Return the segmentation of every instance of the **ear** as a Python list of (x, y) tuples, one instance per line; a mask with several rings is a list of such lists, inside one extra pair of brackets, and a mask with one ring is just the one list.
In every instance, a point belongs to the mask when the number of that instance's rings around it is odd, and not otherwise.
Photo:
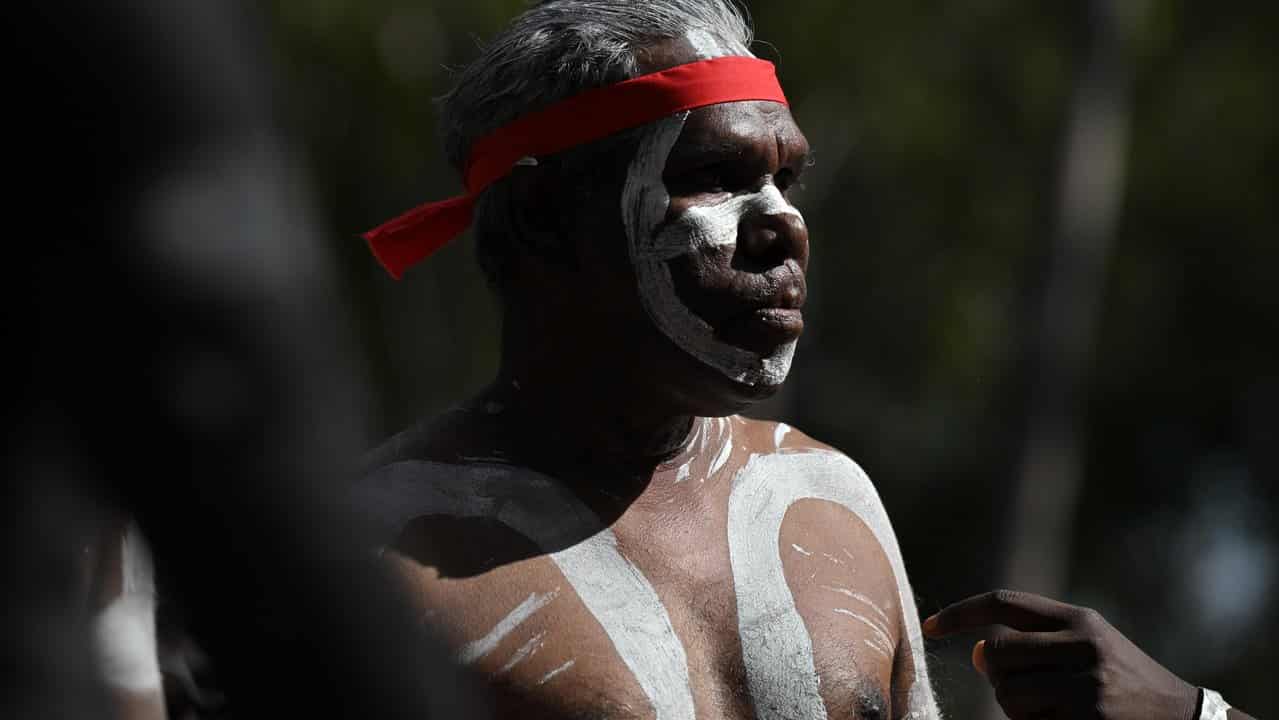
[(572, 220), (567, 214), (562, 174), (559, 162), (528, 158), (514, 166), (507, 180), (510, 194), (508, 208), (510, 226), (513, 231), (516, 247), (529, 254), (557, 264), (573, 263), (575, 259)]

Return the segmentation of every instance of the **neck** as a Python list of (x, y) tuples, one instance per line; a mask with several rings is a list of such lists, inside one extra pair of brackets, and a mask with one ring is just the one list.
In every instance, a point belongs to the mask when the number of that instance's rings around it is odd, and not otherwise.
[(549, 334), (532, 343), (524, 336), (529, 325), (521, 323), (525, 331), (504, 329), (503, 362), (497, 378), (481, 398), (501, 410), (503, 425), (508, 427), (513, 448), (520, 455), (560, 468), (649, 469), (684, 449), (694, 417), (664, 400), (640, 370), (630, 369), (621, 358), (598, 347), (584, 349), (581, 342), (554, 342)]

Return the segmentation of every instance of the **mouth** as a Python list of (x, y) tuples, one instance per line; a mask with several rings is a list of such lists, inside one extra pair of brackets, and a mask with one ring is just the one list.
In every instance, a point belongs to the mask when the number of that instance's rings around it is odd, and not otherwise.
[(800, 337), (805, 326), (802, 310), (806, 300), (807, 290), (803, 270), (792, 260), (761, 274), (727, 269), (727, 282), (712, 290), (705, 287), (704, 275), (715, 275), (692, 265), (675, 264), (676, 294), (682, 303), (711, 327), (716, 340), (765, 357), (771, 356)]
[(771, 355), (779, 348), (798, 339), (804, 330), (803, 312), (798, 308), (781, 307), (758, 308), (738, 316), (720, 326), (718, 335), (726, 342), (763, 355)]
[(803, 306), (806, 299), (806, 287), (801, 272), (789, 264), (773, 269), (770, 287), (740, 312), (729, 317), (718, 329), (722, 339), (739, 347), (765, 355), (770, 355), (783, 346), (796, 341), (804, 330)]
[(749, 315), (752, 323), (771, 330), (790, 340), (798, 338), (804, 329), (804, 323), (802, 311), (797, 308), (772, 307), (755, 310)]

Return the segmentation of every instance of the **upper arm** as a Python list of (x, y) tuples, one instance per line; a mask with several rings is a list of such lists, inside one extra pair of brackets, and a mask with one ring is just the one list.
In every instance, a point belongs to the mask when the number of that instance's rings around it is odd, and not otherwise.
[(881, 536), (885, 538), (884, 549), (893, 568), (898, 603), (899, 640), (894, 656), (891, 687), (893, 718), (904, 720), (939, 720), (941, 716), (931, 685), (921, 624), (914, 596), (896, 538), (882, 504), (877, 504), (878, 512), (885, 529)]
[(120, 717), (137, 719), (166, 717), (156, 639), (155, 607), (156, 603), (151, 556), (135, 524), (121, 525), (108, 530), (91, 550), (95, 558), (95, 579), (91, 587), (90, 606), (93, 610), (93, 645), (100, 674)]
[[(901, 640), (898, 644), (894, 658), (891, 688), (894, 720), (931, 720), (941, 717), (926, 671), (926, 655), (918, 654), (909, 639), (913, 635), (920, 638), (919, 619), (913, 615), (908, 618), (903, 614), (901, 618)], [(917, 673), (917, 664), (924, 672)]]
[(837, 457), (841, 486), (837, 493), (857, 514), (873, 534), (890, 568), (898, 622), (898, 642), (894, 652), (891, 687), (893, 717), (908, 720), (938, 720), (941, 716), (930, 683), (922, 629), (914, 596), (892, 523), (874, 485), (859, 465), (838, 451), (830, 450), (831, 454)]

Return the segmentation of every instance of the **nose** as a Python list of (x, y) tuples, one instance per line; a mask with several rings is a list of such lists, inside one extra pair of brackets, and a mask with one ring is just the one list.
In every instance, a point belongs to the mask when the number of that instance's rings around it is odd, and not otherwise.
[(807, 270), (809, 255), (808, 232), (803, 218), (795, 211), (784, 212), (754, 213), (744, 218), (739, 228), (739, 248), (752, 265), (763, 271), (783, 264), (789, 260), (794, 260), (802, 270)]

